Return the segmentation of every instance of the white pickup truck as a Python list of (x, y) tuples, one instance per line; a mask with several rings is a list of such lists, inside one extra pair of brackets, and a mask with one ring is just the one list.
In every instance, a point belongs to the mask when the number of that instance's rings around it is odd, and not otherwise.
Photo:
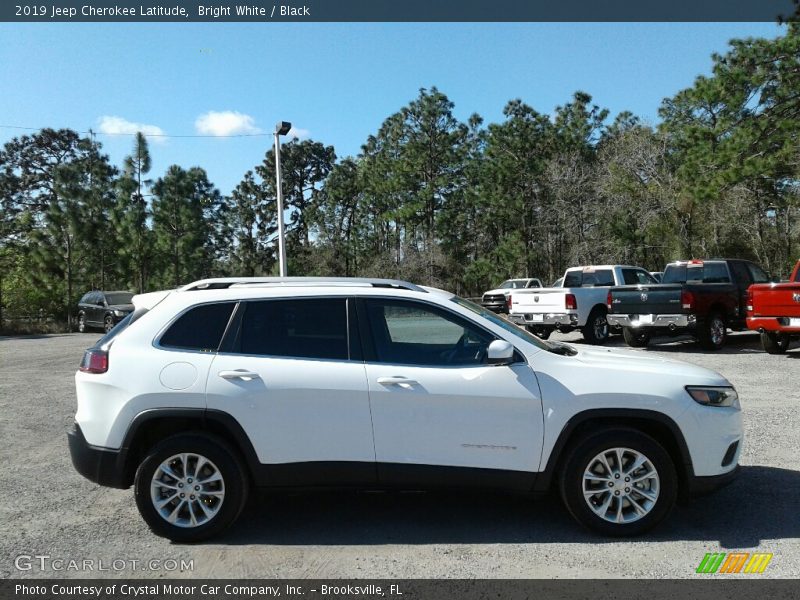
[(594, 344), (603, 344), (608, 338), (610, 333), (607, 321), (607, 298), (610, 288), (619, 285), (632, 285), (640, 283), (655, 284), (655, 280), (648, 271), (640, 267), (624, 265), (595, 265), (569, 268), (565, 273), (562, 287), (524, 290), (514, 290), (509, 297), (509, 317), (512, 322), (524, 326), (531, 332), (545, 339), (555, 330), (566, 332), (581, 328), (585, 341)]

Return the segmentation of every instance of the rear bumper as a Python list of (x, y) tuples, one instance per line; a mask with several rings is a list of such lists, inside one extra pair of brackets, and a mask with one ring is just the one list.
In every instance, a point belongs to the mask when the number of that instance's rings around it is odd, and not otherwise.
[(73, 428), (67, 433), (69, 449), (73, 465), (78, 473), (93, 482), (104, 486), (125, 489), (131, 486), (127, 481), (122, 467), (123, 457), (120, 451), (92, 446), (86, 440), (78, 424), (74, 424)]
[(578, 327), (578, 317), (577, 313), (518, 313), (509, 315), (510, 320), (515, 323), (521, 325), (560, 327)]
[(652, 314), (648, 315), (638, 314), (617, 314), (613, 313), (607, 315), (607, 320), (610, 326), (614, 326), (636, 328), (650, 328), (683, 329), (694, 328), (697, 322), (695, 314)]
[(790, 319), (800, 319), (800, 317), (747, 317), (746, 322), (748, 329), (760, 331), (768, 331), (792, 333), (800, 334), (800, 327), (790, 326)]
[(735, 468), (723, 474), (711, 476), (692, 476), (688, 482), (688, 494), (691, 498), (705, 495), (711, 493), (728, 485), (740, 474), (740, 466), (737, 464)]

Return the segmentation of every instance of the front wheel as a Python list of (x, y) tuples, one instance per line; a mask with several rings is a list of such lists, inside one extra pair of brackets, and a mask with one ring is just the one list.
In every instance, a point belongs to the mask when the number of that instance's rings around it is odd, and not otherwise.
[(81, 312), (78, 316), (78, 332), (81, 333), (85, 333), (87, 329), (86, 325), (85, 314)]
[(789, 346), (790, 342), (790, 336), (785, 333), (772, 332), (768, 331), (764, 331), (760, 335), (762, 346), (765, 351), (770, 354), (780, 354), (785, 353)]
[(708, 350), (719, 350), (724, 346), (727, 335), (727, 330), (725, 322), (722, 316), (718, 313), (712, 313), (704, 320), (698, 323), (698, 336), (701, 347)]
[(104, 317), (104, 326), (103, 328), (106, 333), (110, 332), (114, 327), (113, 317), (109, 316)]
[(660, 523), (672, 510), (677, 498), (677, 474), (671, 458), (664, 448), (653, 438), (637, 431), (620, 429), (603, 431), (586, 438), (576, 446), (567, 459), (560, 483), (561, 496), (568, 510), (575, 519), (586, 527), (604, 535), (619, 536), (639, 535)]
[(649, 343), (651, 335), (646, 329), (636, 329), (627, 327), (623, 327), (623, 337), (628, 346), (633, 347), (646, 347)]
[(242, 465), (235, 452), (222, 439), (198, 433), (175, 435), (164, 440), (149, 451), (136, 472), (134, 490), (137, 506), (142, 517), (154, 533), (177, 542), (195, 542), (217, 535), (229, 527), (241, 513), (247, 498), (247, 479)]
[(583, 337), (588, 343), (598, 345), (603, 344), (609, 339), (609, 326), (606, 317), (606, 312), (596, 307), (590, 314), (586, 324), (582, 329)]

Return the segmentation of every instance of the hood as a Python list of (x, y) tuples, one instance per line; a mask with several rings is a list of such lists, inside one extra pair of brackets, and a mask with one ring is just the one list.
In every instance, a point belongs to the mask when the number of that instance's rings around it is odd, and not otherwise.
[(712, 370), (679, 360), (650, 355), (640, 351), (623, 349), (587, 348), (580, 345), (573, 345), (579, 352), (573, 359), (586, 365), (601, 368), (607, 372), (619, 371), (628, 373), (664, 375), (681, 380), (681, 385), (716, 385), (720, 386), (731, 385), (723, 376)]
[(514, 291), (519, 291), (521, 290), (516, 290), (509, 288), (497, 288), (490, 290), (486, 291), (483, 295), (497, 295), (502, 294), (506, 295)]

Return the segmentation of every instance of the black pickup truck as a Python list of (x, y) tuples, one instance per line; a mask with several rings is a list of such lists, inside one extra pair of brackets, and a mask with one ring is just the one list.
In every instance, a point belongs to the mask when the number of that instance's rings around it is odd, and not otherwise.
[(610, 289), (607, 298), (609, 325), (622, 327), (625, 340), (630, 346), (645, 347), (653, 335), (688, 334), (696, 336), (704, 349), (718, 350), (724, 345), (728, 329), (737, 330), (746, 329), (746, 313), (747, 289), (751, 284), (769, 282), (770, 278), (759, 266), (749, 261), (736, 259), (711, 259), (703, 260), (677, 261), (666, 265), (661, 284), (621, 286)]

